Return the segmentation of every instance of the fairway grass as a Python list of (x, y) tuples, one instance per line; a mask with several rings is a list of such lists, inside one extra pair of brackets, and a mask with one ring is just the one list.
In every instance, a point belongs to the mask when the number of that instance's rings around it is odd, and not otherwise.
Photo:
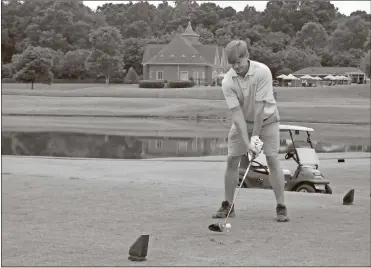
[[(225, 165), (219, 162), (183, 162), (80, 159), (62, 159), (3, 156), (2, 185), (2, 265), (10, 266), (134, 266), (127, 258), (130, 245), (142, 234), (150, 234), (147, 261), (141, 265), (156, 266), (304, 266), (370, 266), (370, 159), (347, 159), (345, 163), (338, 163), (335, 159), (321, 160), (320, 171), (329, 179), (333, 191), (333, 195), (286, 192), (286, 201), (291, 222), (278, 224), (275, 220), (275, 200), (272, 190), (250, 189), (241, 189), (236, 206), (236, 218), (230, 220), (233, 229), (228, 233), (211, 233), (206, 226), (217, 221), (210, 216), (219, 208), (223, 195), (223, 177)], [(354, 206), (342, 206), (343, 195), (351, 189), (355, 189)]]

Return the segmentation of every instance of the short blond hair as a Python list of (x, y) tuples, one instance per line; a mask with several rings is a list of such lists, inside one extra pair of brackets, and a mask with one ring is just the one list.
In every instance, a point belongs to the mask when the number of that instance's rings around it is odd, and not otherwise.
[(243, 57), (249, 57), (249, 53), (248, 51), (246, 42), (242, 40), (234, 40), (230, 42), (229, 42), (226, 47), (226, 53), (227, 59), (229, 64), (233, 64), (239, 59)]

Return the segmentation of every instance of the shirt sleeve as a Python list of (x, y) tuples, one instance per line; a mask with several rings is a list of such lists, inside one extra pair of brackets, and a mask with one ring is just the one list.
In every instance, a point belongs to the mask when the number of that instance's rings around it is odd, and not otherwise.
[(232, 88), (231, 83), (228, 81), (223, 81), (222, 84), (222, 90), (229, 109), (236, 108), (234, 107), (240, 106), (240, 103), (237, 96), (235, 92)]
[(256, 96), (255, 100), (258, 101), (264, 101), (268, 102), (275, 103), (275, 101), (273, 93), (273, 81), (271, 72), (269, 68), (268, 67), (260, 70), (261, 74), (258, 77), (257, 81)]

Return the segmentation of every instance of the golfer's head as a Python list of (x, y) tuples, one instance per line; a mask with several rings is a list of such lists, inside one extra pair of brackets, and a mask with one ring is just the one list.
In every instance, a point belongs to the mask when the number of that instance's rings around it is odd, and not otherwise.
[(249, 55), (246, 42), (241, 40), (232, 40), (226, 47), (226, 53), (228, 62), (236, 72), (238, 74), (243, 72), (247, 69), (248, 65), (248, 61)]

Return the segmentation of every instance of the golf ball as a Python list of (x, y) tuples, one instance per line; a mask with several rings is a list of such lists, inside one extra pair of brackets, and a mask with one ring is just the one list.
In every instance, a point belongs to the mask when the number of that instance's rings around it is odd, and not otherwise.
[(231, 228), (231, 224), (229, 223), (228, 222), (225, 226), (225, 228), (230, 229)]

